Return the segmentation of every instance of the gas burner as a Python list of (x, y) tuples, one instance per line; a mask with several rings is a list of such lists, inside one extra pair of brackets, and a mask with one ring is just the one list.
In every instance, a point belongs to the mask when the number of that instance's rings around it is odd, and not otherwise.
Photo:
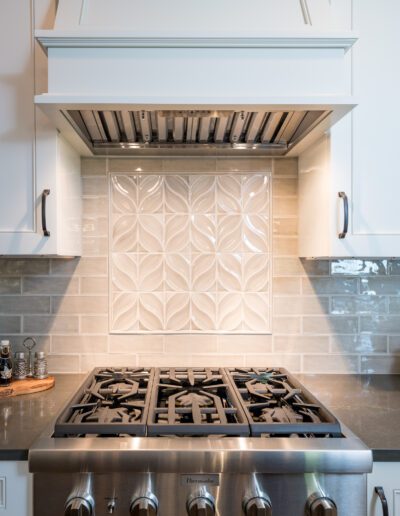
[(98, 368), (93, 371), (71, 402), (58, 419), (55, 426), (55, 436), (87, 435), (116, 436), (124, 434), (142, 436), (146, 435), (146, 421), (153, 373), (152, 369), (138, 368)]
[(148, 423), (148, 435), (164, 435), (206, 436), (216, 434), (220, 434), (240, 436), (249, 435), (249, 428), (242, 408), (223, 370), (218, 368), (162, 368), (156, 371)]
[(240, 368), (228, 368), (230, 378), (239, 393), (245, 412), (250, 423), (251, 433), (254, 436), (266, 435), (271, 436), (298, 434), (299, 435), (316, 434), (337, 436), (341, 434), (340, 424), (328, 410), (324, 408), (321, 404), (284, 369)]

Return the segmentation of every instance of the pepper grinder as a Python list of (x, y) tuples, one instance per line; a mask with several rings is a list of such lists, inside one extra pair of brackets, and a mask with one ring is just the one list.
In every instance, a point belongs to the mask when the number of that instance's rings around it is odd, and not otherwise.
[(32, 350), (37, 344), (35, 340), (31, 337), (27, 337), (23, 342), (23, 346), (28, 350), (28, 370), (27, 377), (32, 377), (33, 375), (33, 367), (32, 354)]
[(34, 378), (39, 379), (44, 379), (48, 377), (47, 365), (47, 361), (45, 352), (41, 351), (35, 353), (35, 357), (33, 369), (33, 374)]

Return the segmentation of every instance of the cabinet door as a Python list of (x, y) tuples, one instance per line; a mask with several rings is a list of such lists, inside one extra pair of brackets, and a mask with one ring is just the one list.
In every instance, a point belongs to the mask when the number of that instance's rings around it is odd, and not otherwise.
[(3, 516), (32, 516), (33, 512), (32, 503), (32, 475), (29, 473), (27, 461), (0, 461), (0, 514)]
[(375, 462), (373, 466), (373, 472), (368, 475), (368, 516), (383, 516), (382, 504), (379, 498), (375, 492), (375, 486), (383, 487), (387, 502), (390, 516), (400, 516), (400, 463), (396, 462), (384, 463), (386, 462)]
[[(1, 0), (0, 43), (3, 51), (0, 61), (0, 255), (80, 255), (80, 235), (76, 228), (81, 224), (70, 213), (80, 215), (80, 187), (79, 160), (70, 158), (70, 153), (57, 137), (57, 131), (39, 109), (35, 110), (33, 98), (35, 93), (41, 93), (47, 89), (46, 81), (47, 73), (45, 57), (33, 38), (34, 23), (40, 29), (52, 27), (55, 14), (56, 0)], [(46, 236), (43, 230), (43, 209), (44, 199), (46, 224), (50, 234)], [(50, 191), (49, 196), (43, 197), (43, 191)]]
[[(1, 5), (0, 28), (0, 43), (3, 50), (0, 62), (0, 254), (16, 255), (21, 254), (56, 254), (56, 239), (54, 234), (53, 238), (44, 236), (41, 223), (42, 191), (50, 188), (51, 195), (55, 196), (56, 179), (54, 167), (50, 174), (46, 168), (36, 166), (39, 159), (35, 126), (37, 118), (33, 101), (35, 90), (34, 54), (35, 50), (33, 35), (34, 15), (33, 9), (34, 3), (30, 0), (3, 0)], [(56, 213), (55, 202), (50, 201), (47, 210)], [(55, 134), (49, 136), (55, 141)]]
[[(304, 193), (300, 201), (300, 255), (305, 256), (400, 257), (400, 211), (398, 197), (400, 189), (400, 174), (398, 170), (398, 119), (400, 115), (400, 67), (397, 62), (400, 51), (400, 39), (398, 35), (398, 21), (400, 17), (400, 2), (393, 0), (378, 2), (371, 0), (354, 0), (354, 25), (360, 39), (352, 49), (353, 75), (353, 91), (358, 104), (353, 111), (332, 128), (327, 149), (310, 161), (310, 152), (300, 157), (300, 191)], [(349, 217), (348, 233), (344, 239), (339, 239), (338, 235), (343, 227), (343, 200), (338, 197), (338, 193), (344, 191), (348, 197)], [(310, 208), (315, 207), (323, 224), (323, 237), (314, 230), (315, 226), (311, 222)], [(314, 195), (321, 190), (321, 184), (325, 184), (326, 203), (316, 202), (305, 182), (314, 186)]]
[[(352, 196), (352, 216), (351, 233), (357, 248), (369, 250), (371, 254), (393, 256), (400, 256), (400, 216), (398, 194), (400, 187), (400, 175), (398, 171), (398, 120), (400, 116), (400, 67), (397, 62), (400, 51), (400, 41), (398, 31), (398, 21), (400, 17), (400, 3), (396, 0), (385, 0), (381, 2), (370, 0), (354, 0), (354, 16), (355, 28), (361, 37), (353, 49), (354, 93), (359, 102), (353, 113), (353, 137)], [(368, 240), (373, 243), (368, 245)]]
[(239, 35), (243, 33), (264, 33), (268, 31), (281, 32), (311, 30), (343, 31), (350, 30), (351, 20), (351, 2), (346, 0), (255, 0), (245, 3), (240, 0), (203, 0), (199, 2), (189, 2), (185, 0), (172, 0), (168, 3), (163, 0), (155, 0), (151, 3), (141, 0), (115, 0), (111, 3), (107, 0), (69, 0), (60, 0), (59, 9), (60, 15), (56, 25), (57, 29), (97, 28), (107, 26), (109, 30), (114, 28), (138, 31), (142, 34), (147, 33), (169, 35), (185, 34), (207, 36), (226, 33)]
[(31, 0), (3, 0), (1, 4), (0, 29), (0, 47), (2, 51), (0, 62), (0, 217), (0, 234), (34, 232), (35, 228), (35, 212), (34, 208), (35, 192), (34, 153), (34, 108), (33, 104), (34, 86), (32, 22)]
[[(348, 0), (308, 0), (305, 2), (299, 2), (304, 11), (304, 5), (309, 14), (308, 24), (317, 30), (322, 31), (346, 31), (352, 29), (351, 23), (352, 19), (352, 15), (351, 11), (352, 7), (352, 2)], [(304, 20), (307, 21), (307, 15)]]

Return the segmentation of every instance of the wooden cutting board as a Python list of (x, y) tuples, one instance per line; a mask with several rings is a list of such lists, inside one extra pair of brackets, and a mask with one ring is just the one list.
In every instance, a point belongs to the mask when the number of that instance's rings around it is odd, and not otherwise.
[(5, 398), (27, 394), (29, 394), (47, 390), (53, 387), (55, 383), (55, 378), (52, 376), (50, 376), (45, 379), (39, 379), (29, 378), (22, 380), (13, 380), (9, 386), (0, 386), (0, 399)]

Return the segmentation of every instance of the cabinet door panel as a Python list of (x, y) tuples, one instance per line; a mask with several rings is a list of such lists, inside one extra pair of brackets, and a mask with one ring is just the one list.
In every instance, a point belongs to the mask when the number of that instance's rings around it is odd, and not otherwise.
[(398, 121), (400, 114), (400, 68), (397, 63), (400, 52), (400, 40), (398, 32), (398, 21), (400, 17), (400, 3), (396, 0), (387, 0), (380, 2), (369, 0), (356, 0), (355, 5), (355, 19), (360, 38), (354, 49), (354, 92), (359, 101), (358, 107), (354, 110), (353, 119), (353, 234), (358, 235), (400, 235), (398, 191), (400, 191), (400, 182), (398, 146)]
[(256, 32), (261, 33), (269, 30), (286, 32), (308, 29), (339, 31), (350, 29), (351, 13), (351, 2), (344, 0), (253, 0), (244, 4), (241, 0), (204, 0), (200, 2), (189, 2), (185, 0), (172, 0), (168, 3), (163, 0), (155, 0), (150, 3), (145, 0), (114, 0), (111, 7), (109, 0), (86, 0), (82, 9), (82, 0), (60, 0), (60, 15), (55, 28), (62, 29), (93, 28), (106, 26), (110, 29), (116, 28), (137, 31), (144, 33), (171, 35), (172, 34), (208, 35), (226, 33), (235, 34)]
[(33, 56), (32, 39), (32, 16), (30, 0), (2, 0), (0, 22), (0, 46), (3, 50), (0, 62), (0, 189), (1, 193), (0, 212), (0, 233), (7, 232), (25, 232), (34, 231), (35, 227), (34, 208), (34, 154), (33, 150), (34, 136), (34, 109), (32, 100), (34, 92)]
[(381, 486), (384, 490), (388, 505), (390, 516), (400, 516), (400, 463), (396, 462), (374, 462), (372, 473), (368, 475), (368, 516), (382, 516), (383, 514), (381, 501), (374, 490), (375, 486)]
[(308, 9), (310, 16), (311, 26), (318, 30), (339, 31), (351, 30), (351, 1), (347, 0), (307, 0)]

